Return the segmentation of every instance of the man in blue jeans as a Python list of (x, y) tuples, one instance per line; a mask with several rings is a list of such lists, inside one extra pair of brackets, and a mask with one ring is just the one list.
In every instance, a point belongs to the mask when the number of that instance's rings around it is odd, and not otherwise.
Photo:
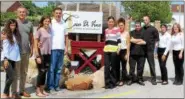
[(67, 34), (65, 22), (62, 19), (62, 9), (60, 8), (55, 8), (53, 11), (53, 18), (51, 24), (52, 45), (51, 56), (51, 65), (48, 72), (47, 79), (47, 84), (48, 92), (55, 91), (53, 90), (58, 91), (60, 90), (59, 86), (59, 82), (61, 77), (61, 71), (63, 64), (64, 54), (67, 53), (67, 47), (65, 43), (67, 42)]

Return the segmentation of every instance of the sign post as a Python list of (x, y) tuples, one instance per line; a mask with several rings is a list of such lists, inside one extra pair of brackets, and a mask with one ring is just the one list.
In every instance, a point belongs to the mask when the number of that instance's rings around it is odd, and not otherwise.
[[(85, 12), (79, 11), (81, 12), (71, 11), (64, 11), (63, 14), (63, 18), (64, 20), (69, 19), (66, 22), (66, 24), (68, 28), (69, 29), (67, 29), (69, 33), (82, 34), (102, 34), (103, 22), (103, 13), (101, 12)], [(90, 16), (94, 15), (93, 16), (93, 17)]]

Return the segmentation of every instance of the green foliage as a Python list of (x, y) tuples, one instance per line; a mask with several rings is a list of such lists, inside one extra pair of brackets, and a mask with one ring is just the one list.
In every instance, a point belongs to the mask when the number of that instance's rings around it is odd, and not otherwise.
[(9, 19), (15, 19), (16, 18), (16, 14), (13, 12), (7, 12), (5, 13), (1, 13), (1, 18), (0, 22), (1, 24), (0, 25), (4, 25)]
[[(48, 1), (48, 6), (42, 7), (41, 8), (36, 6), (32, 1), (20, 1), (23, 6), (27, 9), (28, 9), (28, 15), (27, 19), (31, 21), (34, 25), (38, 25), (39, 21), (41, 16), (45, 15), (50, 16), (52, 16), (52, 12), (53, 10), (56, 6), (55, 5), (57, 4), (53, 1)], [(13, 12), (4, 12), (6, 13), (1, 13), (1, 17), (0, 24), (1, 26), (4, 25), (7, 20), (12, 18), (14, 19), (16, 18), (16, 14)], [(58, 2), (56, 3), (58, 4), (60, 3)], [(62, 4), (61, 2), (60, 4)]]
[(154, 20), (159, 20), (163, 23), (167, 23), (171, 22), (172, 18), (172, 14), (170, 6), (170, 2), (168, 1), (140, 1), (125, 1), (123, 2), (122, 3), (122, 4), (124, 7), (127, 14), (131, 15), (134, 20), (137, 20), (142, 21), (143, 16), (147, 15), (150, 16), (152, 22), (156, 21)]

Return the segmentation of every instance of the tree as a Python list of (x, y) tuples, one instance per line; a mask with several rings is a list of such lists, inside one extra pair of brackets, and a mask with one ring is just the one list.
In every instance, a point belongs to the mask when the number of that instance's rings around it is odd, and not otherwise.
[(172, 19), (172, 14), (170, 6), (170, 2), (168, 1), (156, 1), (158, 2), (154, 1), (133, 1), (135, 2), (129, 1), (125, 1), (123, 2), (122, 3), (122, 4), (125, 10), (125, 12), (131, 16), (132, 16), (133, 19), (136, 20), (142, 21), (143, 16), (148, 15), (151, 19), (152, 23), (153, 22), (156, 20), (160, 20), (162, 24), (163, 23), (170, 23)]
[(2, 14), (1, 12), (0, 18), (1, 16), (0, 25), (1, 26), (2, 26), (10, 19), (15, 19), (16, 18), (16, 14), (13, 12), (3, 12)]
[(28, 8), (29, 16), (35, 16), (39, 14), (40, 12), (39, 13), (40, 9), (40, 8), (35, 5), (32, 1), (21, 1), (22, 4), (27, 10)]
[(41, 8), (42, 14), (40, 15), (44, 15), (51, 16), (51, 14), (53, 10), (56, 6), (55, 7), (55, 2), (53, 1), (49, 1), (47, 6)]

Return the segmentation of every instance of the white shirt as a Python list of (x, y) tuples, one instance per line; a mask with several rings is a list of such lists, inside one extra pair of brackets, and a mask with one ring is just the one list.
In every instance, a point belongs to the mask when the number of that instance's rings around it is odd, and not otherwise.
[(166, 55), (168, 53), (169, 49), (168, 45), (169, 46), (170, 46), (171, 40), (171, 35), (167, 32), (163, 33), (165, 34), (159, 33), (159, 40), (160, 38), (159, 42), (159, 46), (157, 47), (162, 48), (166, 48), (164, 54)]
[[(182, 33), (178, 33), (176, 34), (171, 36), (171, 42), (169, 47), (168, 45), (169, 48), (167, 49), (171, 49), (177, 51), (184, 49), (184, 34)], [(165, 53), (167, 53), (166, 50)]]
[(171, 35), (167, 32), (163, 33), (165, 34), (160, 33), (159, 36), (159, 40), (160, 38), (159, 42), (159, 46), (157, 47), (162, 48), (167, 48), (165, 47), (169, 46), (171, 39)]
[(121, 49), (127, 49), (127, 37), (128, 33), (126, 32), (122, 33), (121, 34)]
[(16, 61), (20, 61), (21, 57), (20, 59), (20, 50), (18, 45), (14, 36), (13, 35), (14, 44), (13, 45), (11, 44), (10, 43), (8, 39), (3, 40), (3, 45), (2, 46), (3, 48), (1, 54), (1, 61), (3, 61), (5, 57), (9, 60)]
[(58, 22), (54, 19), (53, 19), (51, 23), (51, 27), (52, 41), (52, 50), (56, 49), (60, 49), (64, 50), (65, 48), (65, 35), (67, 35), (66, 26), (65, 22), (64, 21)]

